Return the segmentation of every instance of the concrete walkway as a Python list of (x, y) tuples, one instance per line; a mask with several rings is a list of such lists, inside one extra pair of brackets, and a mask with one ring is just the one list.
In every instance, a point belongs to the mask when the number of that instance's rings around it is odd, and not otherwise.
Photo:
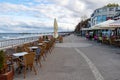
[[(31, 72), (27, 72), (26, 79), (23, 78), (23, 74), (17, 75), (16, 74), (14, 80), (95, 80), (94, 76), (91, 71), (89, 66), (82, 56), (78, 53), (76, 51), (74, 48), (75, 46), (79, 47), (83, 46), (86, 47), (91, 45), (89, 44), (82, 44), (72, 43), (68, 43), (70, 42), (69, 39), (71, 36), (68, 37), (65, 37), (64, 42), (65, 43), (57, 43), (55, 48), (52, 52), (52, 54), (48, 54), (47, 59), (46, 61), (42, 61), (42, 66), (43, 64), (42, 68), (38, 68), (40, 67), (37, 65), (36, 66), (37, 72), (37, 76), (36, 74), (35, 76), (33, 71)], [(74, 47), (71, 46), (74, 45)]]
[[(104, 55), (108, 54), (108, 58), (111, 58), (117, 55), (112, 55), (107, 53), (112, 53), (110, 50), (112, 49), (109, 47), (104, 46), (101, 44), (95, 42), (89, 41), (84, 38), (77, 37), (73, 35), (71, 35), (64, 38), (64, 42), (62, 43), (56, 43), (56, 45), (53, 51), (52, 50), (52, 54), (48, 54), (47, 59), (46, 61), (42, 61), (42, 68), (40, 68), (37, 64), (36, 66), (37, 72), (37, 76), (36, 74), (35, 76), (33, 71), (29, 72), (29, 71), (27, 72), (26, 79), (23, 78), (23, 74), (17, 75), (16, 74), (14, 80), (120, 80), (118, 76), (118, 78), (114, 78), (114, 76), (111, 78), (110, 76), (112, 75), (108, 75), (104, 73), (106, 68), (104, 67), (108, 66), (109, 69), (110, 70), (109, 64), (106, 64), (110, 61), (107, 59), (103, 59), (105, 58)], [(112, 68), (114, 70), (114, 74), (116, 70), (118, 70), (119, 72), (115, 73), (118, 75), (120, 74), (120, 69), (118, 69), (120, 67), (120, 65), (117, 65)], [(98, 65), (104, 63), (102, 60), (99, 60), (100, 58), (107, 61), (105, 66), (103, 65)], [(100, 56), (100, 54), (98, 54), (102, 49), (104, 52), (105, 53), (100, 53), (104, 56)], [(119, 52), (119, 48), (111, 48), (114, 49), (114, 50)], [(117, 60), (119, 61), (115, 61), (119, 63), (120, 61), (120, 59)], [(114, 68), (118, 68), (116, 69)], [(97, 50), (94, 50), (95, 49)]]

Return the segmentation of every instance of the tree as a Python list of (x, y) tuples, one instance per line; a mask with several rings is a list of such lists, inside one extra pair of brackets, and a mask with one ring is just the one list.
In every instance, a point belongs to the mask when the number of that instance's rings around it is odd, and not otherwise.
[(105, 6), (107, 7), (119, 7), (119, 4), (111, 3), (110, 3)]
[(81, 15), (81, 20), (84, 21), (87, 19), (87, 15), (83, 15), (82, 17)]
[(76, 25), (75, 32), (78, 33), (80, 32), (81, 28), (87, 28), (90, 20), (90, 18), (85, 20), (83, 21), (82, 19), (81, 22), (80, 22)]

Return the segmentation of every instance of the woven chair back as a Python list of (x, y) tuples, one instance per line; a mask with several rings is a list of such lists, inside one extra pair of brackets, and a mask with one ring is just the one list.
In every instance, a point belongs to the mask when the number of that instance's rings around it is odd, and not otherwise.
[(35, 54), (36, 53), (32, 52), (31, 53), (24, 55), (24, 60), (25, 66), (33, 65), (35, 56)]

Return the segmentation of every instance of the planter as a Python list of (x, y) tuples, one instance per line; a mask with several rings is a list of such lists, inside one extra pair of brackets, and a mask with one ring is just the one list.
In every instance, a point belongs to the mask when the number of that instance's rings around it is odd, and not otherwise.
[(13, 80), (13, 77), (14, 73), (12, 69), (11, 71), (7, 72), (4, 74), (0, 74), (0, 80)]

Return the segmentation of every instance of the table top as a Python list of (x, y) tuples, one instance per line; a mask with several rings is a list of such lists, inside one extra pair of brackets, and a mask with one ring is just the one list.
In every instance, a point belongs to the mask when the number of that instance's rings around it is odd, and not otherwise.
[(42, 41), (48, 43), (50, 41)]
[(39, 46), (43, 45), (43, 43), (38, 43)]
[(29, 53), (25, 52), (20, 52), (18, 53), (13, 53), (13, 56), (19, 57), (20, 56), (24, 56), (24, 55)]
[(32, 49), (37, 49), (39, 47), (35, 46), (33, 46), (28, 48)]

